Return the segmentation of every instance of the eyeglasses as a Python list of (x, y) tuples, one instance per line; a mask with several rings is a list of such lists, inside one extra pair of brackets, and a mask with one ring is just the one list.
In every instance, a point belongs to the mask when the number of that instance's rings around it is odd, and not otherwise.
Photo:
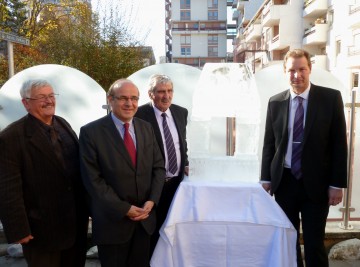
[(39, 96), (32, 98), (28, 97), (25, 99), (30, 100), (35, 100), (33, 101), (38, 100), (44, 102), (49, 99), (49, 100), (54, 101), (59, 94), (50, 94), (48, 95), (37, 95)]
[(116, 96), (112, 95), (113, 98), (121, 102), (121, 103), (125, 103), (130, 100), (131, 100), (131, 102), (137, 103), (139, 99), (139, 97), (135, 96), (128, 97), (124, 96)]

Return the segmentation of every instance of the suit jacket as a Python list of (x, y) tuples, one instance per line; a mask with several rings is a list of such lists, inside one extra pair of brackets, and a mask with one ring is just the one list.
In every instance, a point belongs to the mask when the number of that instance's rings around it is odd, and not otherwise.
[[(74, 181), (68, 175), (58, 160), (50, 143), (41, 131), (35, 120), (27, 115), (9, 126), (0, 133), (0, 216), (8, 242), (13, 243), (31, 234), (35, 237), (29, 244), (47, 250), (60, 250), (68, 248), (74, 245), (77, 233), (77, 226), (82, 227), (81, 231), (86, 242), (88, 216), (86, 206), (81, 206), (85, 199), (83, 187), (80, 176), (80, 171), (78, 167), (78, 181)], [(55, 116), (57, 121), (66, 129), (78, 147), (77, 136), (68, 123), (62, 118)]]
[[(344, 188), (347, 186), (347, 151), (346, 128), (343, 103), (341, 95), (339, 91), (311, 84), (305, 123), (302, 156), (301, 162), (303, 177), (304, 187), (310, 198), (316, 201), (323, 201), (327, 196), (327, 191), (329, 186)], [(271, 193), (275, 193), (281, 181), (288, 141), (288, 124), (290, 92), (287, 90), (270, 98), (268, 105), (263, 149), (261, 173), (261, 179), (271, 181)]]
[[(150, 124), (137, 118), (133, 119), (136, 137), (137, 155), (137, 167), (135, 168), (132, 163), (123, 141), (112, 119), (110, 114), (82, 127), (80, 131), (80, 150), (81, 156), (80, 163), (83, 181), (90, 195), (93, 224), (93, 241), (97, 244), (119, 244), (128, 241), (131, 237), (137, 223), (129, 219), (126, 215), (132, 204), (141, 208), (147, 200), (153, 200), (157, 205), (163, 187), (165, 172), (163, 160), (152, 129)], [(140, 222), (148, 234), (153, 234), (157, 221), (153, 210), (147, 219)]]
[[(183, 178), (184, 174), (184, 168), (189, 165), (187, 153), (186, 129), (187, 123), (188, 111), (184, 108), (175, 104), (171, 104), (170, 109), (172, 115), (174, 119), (177, 130), (179, 136), (180, 148), (181, 160), (179, 176)], [(146, 104), (139, 107), (137, 112), (134, 116), (149, 122), (153, 127), (157, 142), (158, 142), (163, 158), (165, 158), (164, 146), (159, 126), (156, 119), (155, 113), (153, 109), (153, 105), (151, 102)]]

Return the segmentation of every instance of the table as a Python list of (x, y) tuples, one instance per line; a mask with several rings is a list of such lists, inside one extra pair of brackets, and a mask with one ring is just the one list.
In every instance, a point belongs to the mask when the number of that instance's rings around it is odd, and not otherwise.
[(170, 208), (167, 218), (160, 231), (160, 237), (151, 260), (151, 267), (267, 267), (296, 267), (296, 231), (282, 210), (271, 196), (257, 183), (227, 182), (207, 182), (183, 181), (178, 188)]

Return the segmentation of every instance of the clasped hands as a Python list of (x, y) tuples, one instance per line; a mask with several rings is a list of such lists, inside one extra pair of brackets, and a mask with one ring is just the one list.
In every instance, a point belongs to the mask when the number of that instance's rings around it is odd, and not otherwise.
[(131, 220), (136, 221), (140, 221), (148, 218), (151, 211), (154, 205), (154, 202), (152, 201), (146, 201), (143, 207), (139, 207), (132, 205), (127, 213), (127, 215)]

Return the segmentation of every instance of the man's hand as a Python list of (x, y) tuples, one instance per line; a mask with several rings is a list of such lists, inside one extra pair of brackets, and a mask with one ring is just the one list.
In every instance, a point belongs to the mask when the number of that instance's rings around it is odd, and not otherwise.
[(271, 183), (269, 182), (265, 182), (261, 183), (262, 186), (266, 192), (270, 193), (271, 189)]
[(127, 215), (131, 220), (136, 221), (140, 221), (148, 218), (151, 211), (154, 205), (154, 202), (152, 201), (146, 201), (142, 209), (133, 205), (130, 208), (127, 214)]
[(335, 206), (341, 202), (342, 201), (343, 193), (343, 189), (341, 188), (335, 188), (329, 187), (328, 192), (329, 200), (328, 204), (331, 205)]
[(185, 166), (184, 170), (184, 174), (187, 176), (189, 176), (189, 166)]
[(28, 236), (14, 243), (21, 244), (27, 244), (29, 242), (31, 242), (29, 241), (35, 238), (31, 235), (28, 235)]

